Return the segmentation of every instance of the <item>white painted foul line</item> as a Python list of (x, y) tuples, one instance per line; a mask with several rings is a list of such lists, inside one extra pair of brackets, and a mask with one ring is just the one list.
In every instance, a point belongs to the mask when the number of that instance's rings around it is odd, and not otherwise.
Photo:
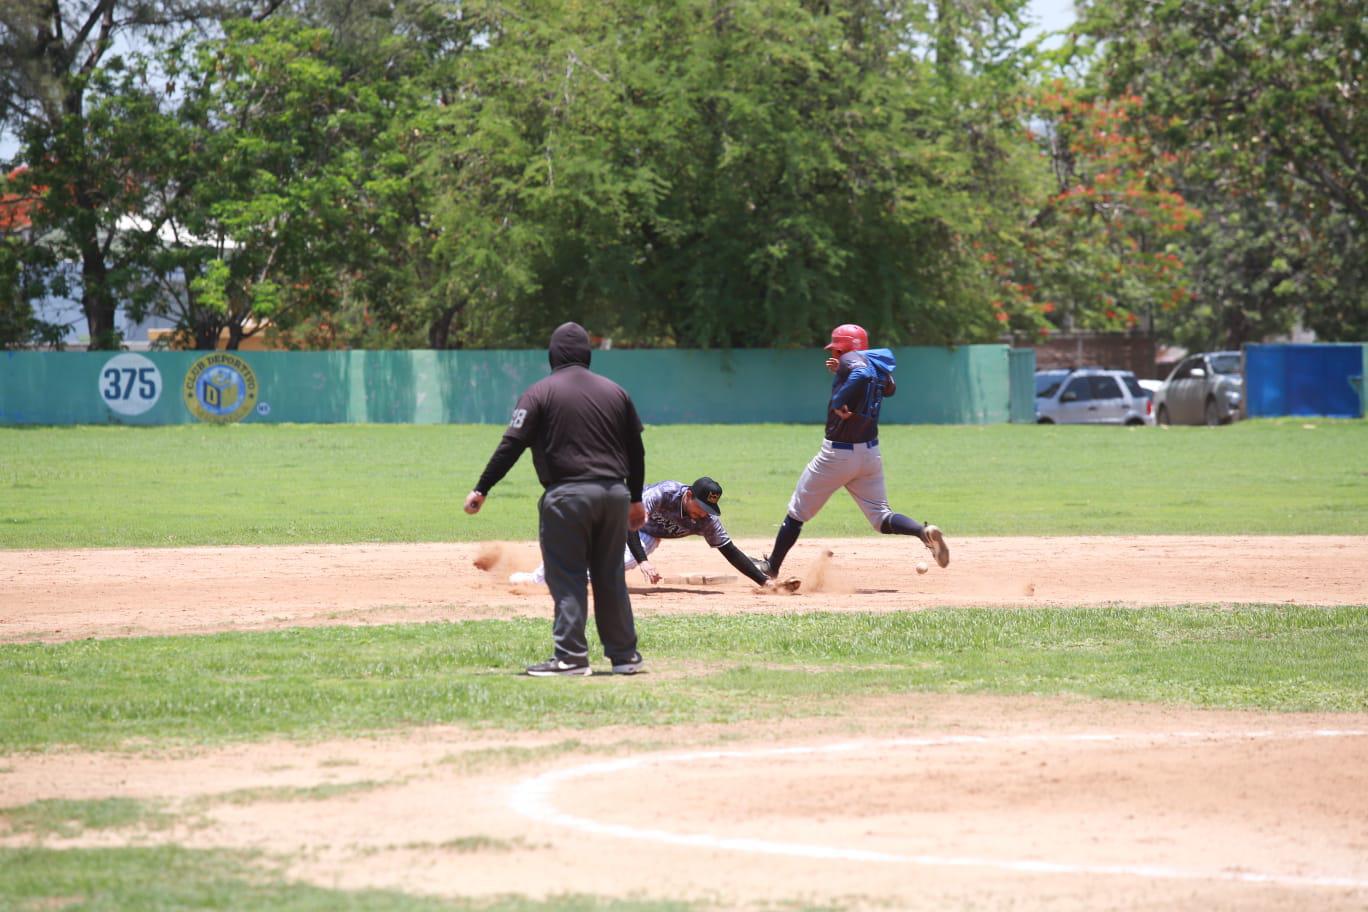
[(652, 766), (680, 765), (702, 761), (865, 752), (873, 748), (1011, 744), (1200, 741), (1212, 743), (1255, 739), (1280, 740), (1368, 736), (1368, 730), (1312, 730), (1297, 732), (1262, 731), (1223, 733), (1190, 731), (1162, 733), (923, 737), (856, 741), (827, 745), (638, 755), (552, 771), (514, 784), (510, 793), (508, 806), (523, 816), (569, 830), (631, 840), (698, 848), (827, 860), (909, 864), (933, 867), (979, 867), (1019, 873), (1128, 876), (1152, 879), (1221, 881), (1294, 887), (1320, 887), (1368, 890), (1368, 879), (1344, 876), (1311, 876), (1245, 871), (1188, 869), (1159, 865), (1105, 865), (1018, 859), (877, 852), (839, 846), (827, 846), (697, 833), (683, 833), (609, 823), (565, 813), (554, 807), (553, 792), (563, 783)]

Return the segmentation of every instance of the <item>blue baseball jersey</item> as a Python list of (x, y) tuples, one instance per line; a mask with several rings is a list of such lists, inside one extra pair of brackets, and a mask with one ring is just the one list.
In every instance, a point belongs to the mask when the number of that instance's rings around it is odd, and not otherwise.
[[(826, 438), (835, 442), (862, 443), (877, 439), (879, 415), (883, 399), (894, 394), (896, 389), (892, 374), (896, 367), (896, 358), (888, 348), (848, 352), (840, 356), (839, 365), (834, 376), (827, 414)], [(852, 414), (844, 420), (833, 410), (847, 407)]]
[(700, 534), (712, 548), (720, 548), (731, 541), (719, 517), (707, 514), (701, 519), (692, 518), (684, 509), (683, 496), (689, 486), (676, 481), (662, 481), (644, 488), (642, 502), (647, 512), (647, 520), (640, 531), (657, 539), (675, 539)]

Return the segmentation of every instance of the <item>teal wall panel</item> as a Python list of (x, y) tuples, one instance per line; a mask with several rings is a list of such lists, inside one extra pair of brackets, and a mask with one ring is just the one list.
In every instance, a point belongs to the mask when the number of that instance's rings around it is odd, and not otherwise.
[(1009, 353), (1010, 375), (1010, 421), (1014, 423), (1033, 423), (1037, 420), (1035, 402), (1035, 384), (1034, 377), (1036, 366), (1035, 349), (1011, 349)]
[[(521, 351), (51, 353), (13, 352), (0, 354), (0, 425), (118, 423), (140, 425), (239, 421), (257, 423), (504, 423), (520, 391), (549, 372), (545, 351)], [(825, 352), (817, 350), (625, 350), (593, 352), (593, 368), (628, 389), (647, 423), (823, 423), (831, 376), (824, 368)], [(995, 423), (1010, 420), (1012, 379), (1007, 345), (896, 348), (898, 392), (884, 404), (885, 423)]]
[[(594, 352), (592, 367), (628, 389), (645, 421), (656, 423), (824, 423), (832, 376), (825, 368), (826, 352), (817, 350), (631, 350)], [(886, 423), (991, 423), (1008, 421), (1010, 378), (1006, 345), (985, 345), (956, 348), (909, 347), (895, 348), (897, 395), (885, 401), (882, 416)]]

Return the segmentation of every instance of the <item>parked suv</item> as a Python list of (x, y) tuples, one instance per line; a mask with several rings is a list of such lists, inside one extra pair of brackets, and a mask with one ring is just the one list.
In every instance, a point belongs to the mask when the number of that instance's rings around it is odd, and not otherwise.
[(1073, 370), (1037, 386), (1036, 408), (1038, 424), (1093, 423), (1127, 425), (1151, 425), (1155, 423), (1152, 402), (1146, 390), (1141, 387), (1133, 372), (1096, 368)]
[(1222, 351), (1196, 354), (1185, 359), (1176, 366), (1154, 397), (1159, 424), (1204, 424), (1214, 426), (1231, 422), (1239, 417), (1243, 390), (1241, 353), (1237, 351)]

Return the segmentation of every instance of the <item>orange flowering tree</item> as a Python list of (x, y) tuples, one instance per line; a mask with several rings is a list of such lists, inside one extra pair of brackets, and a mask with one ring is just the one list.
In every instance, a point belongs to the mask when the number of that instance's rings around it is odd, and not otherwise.
[(1181, 306), (1190, 296), (1180, 253), (1182, 236), (1200, 215), (1173, 186), (1164, 159), (1152, 155), (1133, 138), (1130, 121), (1143, 116), (1139, 97), (1091, 99), (1057, 81), (1029, 100), (1027, 136), (1050, 169), (1049, 186), (1043, 187), (1024, 231), (997, 250), (982, 250), (983, 262), (997, 280), (998, 295), (991, 301), (997, 320), (1013, 333), (1043, 336), (1057, 329), (1116, 331), (1149, 327), (1156, 312)]

